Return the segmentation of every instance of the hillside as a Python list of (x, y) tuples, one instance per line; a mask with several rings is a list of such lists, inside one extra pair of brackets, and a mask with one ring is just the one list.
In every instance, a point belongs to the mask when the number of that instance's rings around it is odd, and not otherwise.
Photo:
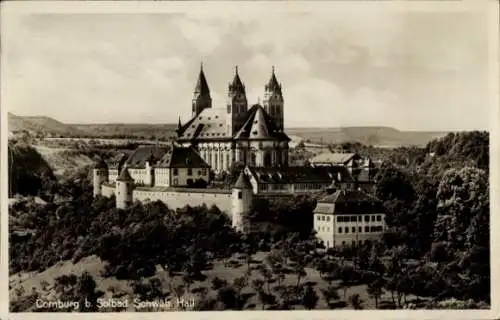
[(69, 135), (77, 135), (84, 134), (84, 132), (70, 125), (65, 124), (52, 118), (44, 116), (18, 116), (12, 113), (8, 113), (8, 123), (9, 131), (18, 131), (23, 130), (35, 132), (39, 132), (56, 134)]
[(92, 136), (101, 137), (121, 137), (132, 136), (146, 138), (146, 139), (163, 138), (167, 139), (175, 135), (175, 130), (178, 126), (174, 124), (129, 124), (114, 123), (110, 124), (72, 124), (71, 126), (78, 130), (85, 132)]
[(372, 145), (382, 147), (389, 147), (408, 146), (412, 145), (419, 146), (425, 146), (430, 140), (444, 136), (447, 132), (404, 131), (402, 131), (389, 127), (342, 127), (340, 128), (291, 128), (287, 129), (287, 134), (301, 137), (312, 142), (318, 142), (326, 144), (337, 144), (345, 142), (359, 142), (366, 145)]
[(10, 197), (18, 193), (22, 195), (38, 195), (42, 189), (47, 187), (50, 182), (55, 182), (56, 178), (52, 169), (45, 159), (40, 154), (35, 148), (23, 143), (9, 143), (8, 149), (9, 157), (9, 197)]
[[(146, 139), (154, 139), (167, 140), (175, 135), (176, 124), (144, 124), (139, 123), (131, 124), (120, 123), (100, 124), (66, 124), (49, 117), (22, 117), (9, 113), (9, 131), (26, 130), (36, 132), (50, 133), (70, 137), (110, 137), (119, 138), (140, 137)], [(381, 147), (418, 146), (425, 146), (430, 140), (444, 136), (448, 132), (404, 131), (400, 131), (394, 128), (388, 127), (336, 127), (332, 128), (287, 128), (286, 132), (291, 136), (299, 137), (311, 142), (326, 144), (337, 144), (345, 142), (359, 142), (366, 145), (372, 145)]]

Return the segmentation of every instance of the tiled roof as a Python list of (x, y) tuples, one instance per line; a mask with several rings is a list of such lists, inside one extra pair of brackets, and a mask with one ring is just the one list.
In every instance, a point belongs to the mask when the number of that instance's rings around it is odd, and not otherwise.
[(352, 181), (349, 173), (346, 168), (341, 166), (333, 167), (310, 167), (298, 166), (296, 167), (264, 168), (265, 167), (249, 167), (250, 171), (258, 183), (268, 184), (293, 183), (331, 183), (333, 180), (341, 182), (348, 182)]
[(123, 165), (127, 160), (129, 158), (129, 154), (125, 153), (122, 153), (117, 156), (112, 158), (108, 163), (108, 167), (113, 169), (117, 169), (119, 167), (123, 166)]
[(236, 139), (264, 140), (271, 139), (281, 141), (290, 141), (290, 138), (282, 131), (277, 130), (275, 125), (271, 118), (267, 114), (261, 105), (257, 104), (251, 107), (248, 111), (248, 117), (241, 129), (236, 133), (235, 138)]
[(156, 163), (156, 166), (162, 168), (209, 168), (209, 166), (201, 157), (192, 147), (175, 147), (170, 151), (165, 153), (163, 157)]
[(353, 158), (358, 159), (359, 157), (360, 156), (355, 153), (325, 153), (318, 155), (310, 159), (310, 163), (324, 163), (343, 164), (349, 161)]
[(226, 135), (226, 126), (225, 109), (219, 108), (205, 108), (202, 112), (182, 126), (180, 130), (179, 140), (190, 140), (194, 139), (199, 140), (218, 140), (231, 139), (230, 135)]
[(361, 190), (353, 189), (355, 190), (338, 190), (332, 194), (325, 197), (319, 200), (315, 209), (314, 212), (321, 213), (374, 213), (381, 213), (384, 211), (381, 201), (375, 197)]
[(245, 175), (243, 170), (242, 170), (234, 186), (234, 188), (243, 189), (252, 189), (252, 186), (246, 174)]
[[(221, 108), (207, 108), (195, 117), (181, 127), (179, 131), (180, 134), (178, 138), (181, 141), (196, 139), (201, 141), (224, 140), (231, 140), (233, 137), (226, 134), (226, 110)], [(249, 109), (245, 116), (246, 120), (240, 130), (234, 135), (234, 139), (246, 139), (265, 140), (269, 139), (281, 141), (290, 141), (290, 138), (282, 131), (278, 131), (272, 120), (261, 106), (257, 104)]]
[(166, 153), (169, 151), (169, 147), (151, 146), (144, 146), (136, 149), (128, 158), (125, 163), (126, 166), (130, 168), (144, 168), (147, 161), (152, 161), (161, 159), (164, 155)]

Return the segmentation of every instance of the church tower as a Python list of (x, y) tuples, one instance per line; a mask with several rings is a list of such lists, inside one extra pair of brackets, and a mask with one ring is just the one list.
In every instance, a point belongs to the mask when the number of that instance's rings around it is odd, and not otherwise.
[(236, 65), (235, 70), (235, 74), (233, 80), (229, 83), (228, 88), (228, 99), (227, 103), (226, 124), (226, 131), (227, 135), (233, 136), (236, 132), (243, 124), (248, 107), (248, 103), (247, 101), (245, 87), (239, 76), (238, 72), (238, 68)]
[(275, 73), (274, 67), (273, 65), (271, 77), (268, 82), (265, 86), (265, 89), (263, 102), (263, 106), (266, 112), (273, 120), (276, 126), (279, 131), (284, 131), (284, 103), (281, 84), (278, 83)]
[(212, 107), (212, 101), (209, 88), (203, 69), (203, 65), (200, 66), (200, 71), (194, 92), (192, 103), (192, 116), (194, 117), (200, 113), (204, 109)]

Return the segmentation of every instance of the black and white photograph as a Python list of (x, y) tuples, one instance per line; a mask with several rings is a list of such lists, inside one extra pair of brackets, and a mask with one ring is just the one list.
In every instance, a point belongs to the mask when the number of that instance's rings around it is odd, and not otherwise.
[(167, 2), (144, 11), (140, 5), (125, 12), (119, 2), (102, 10), (95, 2), (90, 10), (42, 10), (34, 12), (5, 11), (2, 17), (2, 108), (6, 108), (8, 143), (8, 295), (10, 312), (167, 312), (242, 311), (301, 310), (305, 311), (493, 309), (490, 216), (490, 137), (492, 125), (491, 84), (491, 6), (486, 3), (469, 8), (454, 2), (431, 11), (411, 3), (396, 7), (384, 4), (347, 7), (340, 2), (219, 2)]

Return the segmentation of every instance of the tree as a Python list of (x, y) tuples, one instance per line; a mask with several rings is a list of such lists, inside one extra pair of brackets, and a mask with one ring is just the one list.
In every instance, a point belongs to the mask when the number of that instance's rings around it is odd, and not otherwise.
[(353, 294), (349, 296), (349, 302), (351, 305), (355, 310), (359, 310), (362, 309), (362, 301), (359, 294)]
[(274, 296), (270, 291), (266, 292), (263, 287), (264, 287), (264, 281), (261, 279), (254, 279), (252, 282), (252, 286), (257, 293), (259, 298), (259, 300), (262, 305), (262, 310), (264, 310), (267, 305), (272, 305), (276, 303), (276, 300)]
[(301, 303), (306, 309), (310, 310), (315, 308), (317, 303), (319, 299), (317, 294), (316, 292), (312, 286), (306, 285), (308, 286), (304, 286)]
[(467, 232), (466, 232), (474, 217), (481, 212), (489, 212), (488, 189), (488, 176), (484, 170), (472, 167), (466, 167), (459, 169), (450, 169), (446, 171), (438, 188), (437, 196), (439, 203), (438, 217), (440, 220), (442, 236), (436, 235), (436, 240), (444, 240), (451, 241), (454, 247), (460, 249), (464, 247), (466, 243)]
[(375, 280), (368, 284), (367, 291), (370, 297), (374, 299), (375, 303), (375, 307), (378, 308), (378, 301), (381, 296), (383, 293), (384, 282), (382, 278), (378, 278), (380, 279), (375, 279)]
[(340, 271), (340, 277), (344, 291), (344, 299), (345, 299), (347, 292), (348, 289), (359, 280), (359, 273), (350, 265), (343, 265)]
[(337, 289), (338, 288), (331, 285), (329, 285), (326, 289), (322, 289), (321, 291), (325, 301), (328, 305), (331, 309), (335, 300), (341, 299), (340, 298)]

